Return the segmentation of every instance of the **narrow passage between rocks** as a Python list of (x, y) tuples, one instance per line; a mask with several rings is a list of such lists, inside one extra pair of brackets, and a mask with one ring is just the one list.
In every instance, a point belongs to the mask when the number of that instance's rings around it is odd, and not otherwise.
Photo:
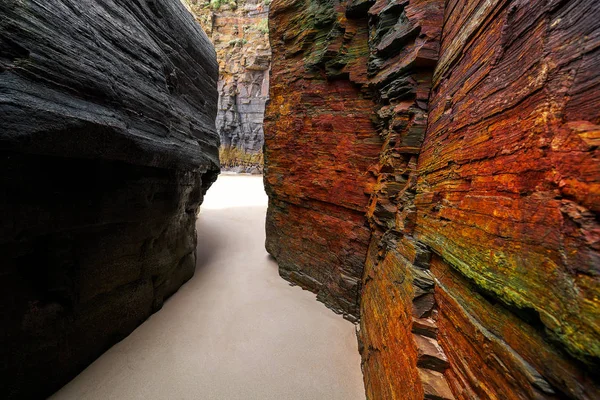
[(197, 222), (198, 236), (198, 258), (195, 276), (167, 301), (161, 311), (153, 315), (124, 340), (114, 346), (56, 394), (51, 399), (245, 399), (320, 399), (365, 399), (354, 325), (335, 314), (316, 301), (312, 293), (290, 285), (278, 276), (277, 264), (266, 254), (264, 225), (267, 202), (261, 176), (222, 175), (207, 193)]

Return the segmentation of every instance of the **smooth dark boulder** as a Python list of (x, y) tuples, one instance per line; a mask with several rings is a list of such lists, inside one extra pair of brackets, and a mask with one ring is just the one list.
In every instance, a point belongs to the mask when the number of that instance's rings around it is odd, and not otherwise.
[(219, 172), (218, 139), (214, 125), (217, 109), (217, 89), (218, 67), (214, 50), (205, 34), (179, 0), (0, 0), (0, 210), (0, 249), (2, 256), (0, 302), (2, 325), (0, 332), (0, 398), (37, 398), (51, 394), (112, 345), (127, 335), (152, 313), (194, 273), (196, 254), (195, 219), (204, 194)]

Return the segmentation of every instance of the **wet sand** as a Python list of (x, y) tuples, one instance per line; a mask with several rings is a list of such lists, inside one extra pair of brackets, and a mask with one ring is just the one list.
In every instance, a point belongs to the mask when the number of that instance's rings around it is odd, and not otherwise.
[(262, 177), (222, 175), (208, 192), (198, 220), (198, 262), (195, 276), (164, 304), (163, 309), (155, 314), (121, 342), (114, 346), (56, 394), (51, 399), (170, 399), (219, 400), (240, 399), (359, 400), (365, 398), (354, 326), (318, 303), (312, 293), (290, 286), (278, 275), (276, 262), (269, 258), (264, 248), (264, 224), (267, 201), (262, 185)]

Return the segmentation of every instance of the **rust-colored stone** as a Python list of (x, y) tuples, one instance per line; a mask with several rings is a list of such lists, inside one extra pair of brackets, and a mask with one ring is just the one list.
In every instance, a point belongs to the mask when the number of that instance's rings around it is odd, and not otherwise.
[(424, 391), (424, 399), (429, 400), (454, 400), (455, 398), (443, 375), (439, 372), (423, 368), (419, 368), (419, 375)]
[[(362, 314), (359, 336), (366, 393), (370, 399), (394, 399), (423, 400), (424, 394), (417, 368), (418, 353), (410, 328), (412, 315), (410, 306), (414, 293), (410, 268), (410, 262), (394, 251), (382, 252), (373, 241), (370, 248), (365, 268), (366, 276), (362, 293), (361, 309), (369, 311)], [(377, 265), (372, 264), (378, 259)]]
[(469, 393), (483, 399), (493, 397), (498, 393), (510, 393), (515, 398), (553, 398), (551, 391), (566, 397), (592, 399), (600, 397), (599, 389), (594, 382), (594, 376), (586, 372), (579, 362), (547, 342), (546, 334), (535, 325), (523, 320), (526, 315), (518, 316), (479, 288), (452, 268), (439, 257), (435, 255), (430, 267), (440, 281), (436, 289), (436, 297), (440, 310), (438, 322), (440, 333), (440, 341), (447, 354), (452, 367), (447, 375), (456, 392), (467, 398)]
[[(600, 325), (600, 209), (600, 95), (600, 23), (600, 5), (591, 0), (554, 1), (484, 0), (415, 1), (289, 2), (275, 0), (271, 15), (271, 39), (276, 49), (274, 81), (281, 81), (268, 112), (267, 169), (266, 181), (271, 199), (267, 245), (289, 279), (322, 291), (324, 279), (337, 283), (321, 299), (330, 304), (352, 299), (356, 285), (349, 292), (338, 283), (346, 281), (345, 255), (352, 254), (354, 261), (366, 258), (360, 294), (360, 340), (367, 397), (374, 399), (473, 398), (492, 399), (595, 398), (599, 396)], [(424, 359), (423, 342), (444, 350), (433, 364)], [(347, 165), (360, 166), (361, 173), (348, 178)], [(365, 142), (357, 141), (351, 132), (360, 132)], [(362, 270), (360, 264), (352, 264), (353, 274)], [(331, 218), (345, 219), (336, 225)]]
[(412, 333), (418, 334), (436, 339), (438, 334), (438, 329), (436, 323), (432, 319), (428, 318), (413, 318), (412, 323)]
[[(377, 112), (378, 130), (383, 139), (379, 162), (373, 169), (377, 177), (377, 183), (367, 211), (372, 232), (372, 246), (379, 249), (378, 253), (369, 253), (363, 280), (364, 284), (361, 300), (361, 325), (360, 338), (365, 348), (374, 341), (380, 347), (376, 360), (363, 363), (367, 397), (373, 399), (401, 399), (452, 398), (449, 387), (441, 373), (447, 366), (447, 360), (441, 351), (438, 358), (432, 349), (439, 349), (435, 338), (412, 335), (411, 319), (431, 317), (435, 310), (434, 281), (427, 269), (430, 257), (430, 251), (413, 238), (417, 213), (414, 203), (417, 180), (417, 157), (426, 131), (428, 100), (441, 32), (443, 11), (443, 1), (409, 1), (394, 5), (378, 0), (369, 11), (371, 24), (375, 29), (370, 41), (376, 49), (371, 59), (373, 65), (379, 66), (373, 78), (380, 102)], [(400, 281), (410, 288), (410, 296), (382, 296), (380, 292), (393, 292)], [(397, 318), (399, 308), (410, 317), (402, 319)], [(414, 356), (398, 357), (407, 352)], [(438, 329), (431, 323), (430, 332)], [(398, 272), (402, 274), (402, 280), (397, 277)]]
[[(444, 286), (435, 292), (440, 308), (440, 338), (453, 366), (448, 376), (458, 397), (494, 398), (501, 393), (508, 398), (598, 397), (597, 378), (593, 374), (600, 356), (599, 224), (597, 220), (600, 170), (599, 151), (592, 138), (600, 120), (600, 111), (582, 104), (582, 99), (598, 104), (592, 88), (600, 79), (600, 73), (592, 73), (588, 65), (599, 62), (598, 40), (600, 7), (588, 1), (556, 3), (505, 1), (468, 1), (462, 11), (457, 8), (446, 14), (444, 38), (432, 94), (428, 131), (419, 160), (416, 237), (439, 255), (433, 269)], [(465, 17), (471, 10), (476, 17)]]
[(364, 214), (374, 180), (366, 171), (376, 162), (381, 145), (371, 121), (372, 100), (362, 93), (358, 84), (366, 74), (366, 56), (367, 27), (365, 21), (348, 21), (339, 2), (313, 8), (304, 8), (298, 1), (273, 1), (270, 16), (270, 34), (274, 61), (271, 73), (270, 101), (265, 118), (266, 163), (265, 183), (270, 200), (267, 222), (267, 249), (278, 261), (282, 276), (316, 293), (328, 306), (354, 320), (358, 318), (358, 294), (370, 235)]
[[(589, 1), (575, 1), (558, 4), (538, 2), (497, 2), (469, 1), (467, 8), (487, 9), (480, 19), (468, 21), (460, 31), (445, 32), (431, 105), (428, 132), (419, 160), (418, 219), (416, 236), (461, 272), (504, 303), (537, 313), (548, 332), (581, 360), (597, 359), (600, 354), (599, 226), (595, 215), (600, 209), (600, 168), (598, 148), (584, 138), (600, 120), (600, 109), (575, 110), (572, 103), (585, 96), (584, 79), (588, 88), (600, 81), (600, 73), (592, 74), (586, 65), (600, 60), (597, 38), (600, 8)], [(464, 16), (457, 10), (446, 14), (446, 26), (456, 26)], [(599, 102), (592, 90), (587, 92), (589, 102)], [(447, 59), (454, 59), (452, 67), (442, 62)]]
[(428, 369), (439, 372), (444, 372), (449, 367), (448, 360), (444, 352), (439, 345), (436, 339), (416, 334), (413, 337), (417, 346), (418, 354), (418, 360), (417, 365), (422, 368)]

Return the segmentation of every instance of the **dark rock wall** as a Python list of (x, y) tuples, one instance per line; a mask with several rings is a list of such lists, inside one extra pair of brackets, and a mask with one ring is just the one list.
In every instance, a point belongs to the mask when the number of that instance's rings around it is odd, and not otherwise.
[(38, 398), (51, 394), (113, 344), (127, 335), (153, 312), (195, 272), (195, 218), (204, 193), (218, 174), (218, 137), (215, 130), (217, 65), (214, 50), (202, 30), (178, 0), (26, 1), (0, 0), (0, 156), (2, 193), (0, 197), (2, 269), (0, 359), (0, 392), (2, 398)]
[(274, 0), (270, 16), (273, 55), (271, 99), (266, 118), (266, 184), (270, 199), (267, 221), (267, 248), (279, 262), (282, 277), (317, 292), (319, 301), (357, 318), (357, 307), (352, 301), (360, 302), (360, 343), (367, 396), (373, 399), (499, 399), (567, 398), (588, 399), (598, 398), (599, 291), (598, 202), (600, 171), (598, 156), (598, 105), (600, 6), (592, 0), (550, 1), (359, 1)]

